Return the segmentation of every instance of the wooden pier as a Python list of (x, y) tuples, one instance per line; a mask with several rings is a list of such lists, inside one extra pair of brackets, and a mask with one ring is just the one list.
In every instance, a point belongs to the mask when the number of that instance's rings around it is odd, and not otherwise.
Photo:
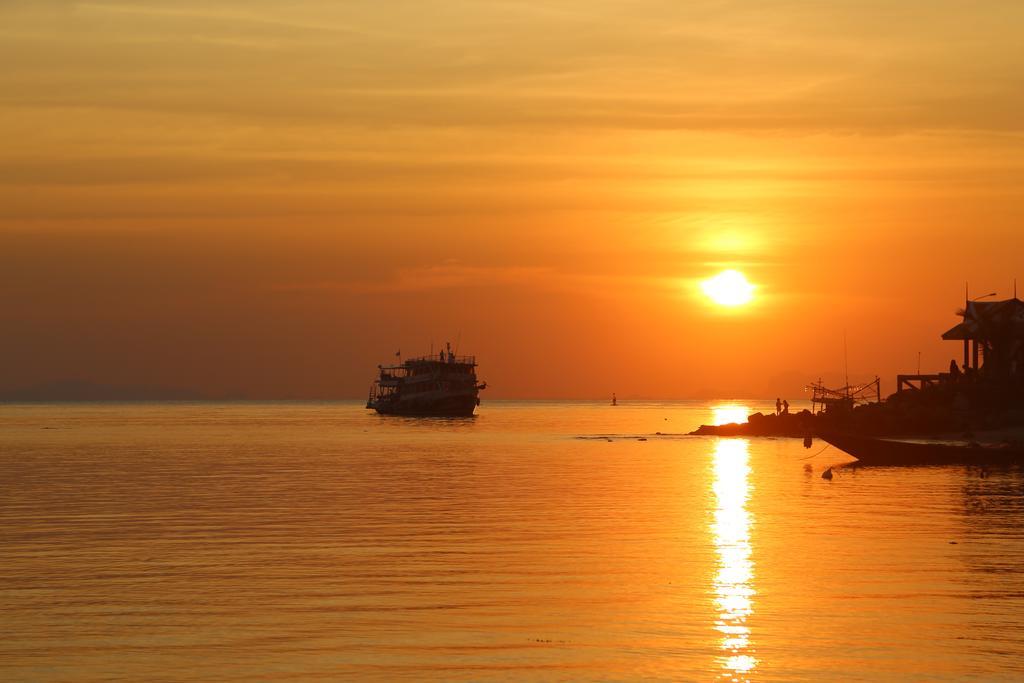
[(897, 375), (897, 392), (899, 393), (905, 390), (921, 390), (927, 387), (944, 383), (950, 381), (951, 373), (936, 373), (934, 374), (901, 374)]

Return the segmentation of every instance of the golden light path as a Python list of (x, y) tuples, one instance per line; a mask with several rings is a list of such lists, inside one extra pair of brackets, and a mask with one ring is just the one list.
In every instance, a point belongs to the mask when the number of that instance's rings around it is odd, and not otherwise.
[(721, 306), (732, 307), (748, 304), (753, 298), (755, 286), (748, 281), (742, 272), (730, 269), (723, 271), (712, 277), (702, 281), (700, 285), (702, 291), (711, 301)]
[(750, 410), (746, 405), (732, 404), (715, 405), (712, 409), (712, 424), (717, 425), (721, 425), (733, 423), (747, 423)]
[(712, 531), (718, 559), (717, 568), (713, 583), (714, 602), (718, 613), (715, 629), (722, 633), (720, 647), (723, 653), (718, 659), (722, 670), (721, 679), (735, 682), (749, 681), (749, 675), (758, 663), (750, 642), (750, 629), (746, 621), (753, 612), (753, 563), (751, 559), (750, 529), (751, 521), (746, 506), (750, 491), (749, 442), (742, 439), (722, 439), (717, 442), (714, 453), (712, 486), (716, 502)]

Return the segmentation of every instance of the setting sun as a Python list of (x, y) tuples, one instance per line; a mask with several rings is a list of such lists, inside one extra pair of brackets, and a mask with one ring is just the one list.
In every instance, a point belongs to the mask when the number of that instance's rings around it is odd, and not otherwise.
[(749, 282), (741, 272), (734, 270), (727, 270), (701, 282), (701, 290), (710, 300), (719, 305), (732, 307), (749, 303), (752, 299), (755, 286)]

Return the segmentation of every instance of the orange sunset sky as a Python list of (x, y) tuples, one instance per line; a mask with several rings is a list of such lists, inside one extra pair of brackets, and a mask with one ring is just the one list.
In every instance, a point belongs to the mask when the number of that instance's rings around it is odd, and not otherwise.
[[(896, 372), (945, 368), (960, 348), (938, 336), (954, 323), (968, 280), (973, 295), (1011, 296), (1014, 277), (1024, 278), (1024, 50), (1020, 48), (1024, 3), (1007, 1), (547, 1), (117, 1), (6, 0), (0, 7), (0, 392), (66, 379), (188, 389), (205, 395), (262, 398), (364, 397), (378, 364), (460, 338), (460, 353), (476, 353), (489, 397), (799, 397), (808, 380), (842, 378), (844, 330), (852, 379), (881, 375), (888, 394)], [(730, 267), (757, 285), (751, 303), (727, 309), (707, 300), (698, 283)]]

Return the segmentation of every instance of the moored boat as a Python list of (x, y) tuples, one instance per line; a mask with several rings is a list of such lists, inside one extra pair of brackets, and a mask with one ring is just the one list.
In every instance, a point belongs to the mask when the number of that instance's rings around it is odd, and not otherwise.
[(479, 391), (486, 388), (486, 383), (478, 384), (475, 369), (477, 365), (474, 356), (456, 356), (449, 346), (438, 354), (408, 359), (398, 365), (378, 366), (379, 376), (371, 387), (366, 407), (388, 415), (449, 417), (471, 417), (479, 403)]
[(975, 442), (885, 438), (845, 434), (821, 434), (822, 439), (857, 459), (856, 465), (881, 466), (972, 465), (1003, 465), (1024, 464), (1024, 448), (1004, 443), (990, 444), (980, 444)]

